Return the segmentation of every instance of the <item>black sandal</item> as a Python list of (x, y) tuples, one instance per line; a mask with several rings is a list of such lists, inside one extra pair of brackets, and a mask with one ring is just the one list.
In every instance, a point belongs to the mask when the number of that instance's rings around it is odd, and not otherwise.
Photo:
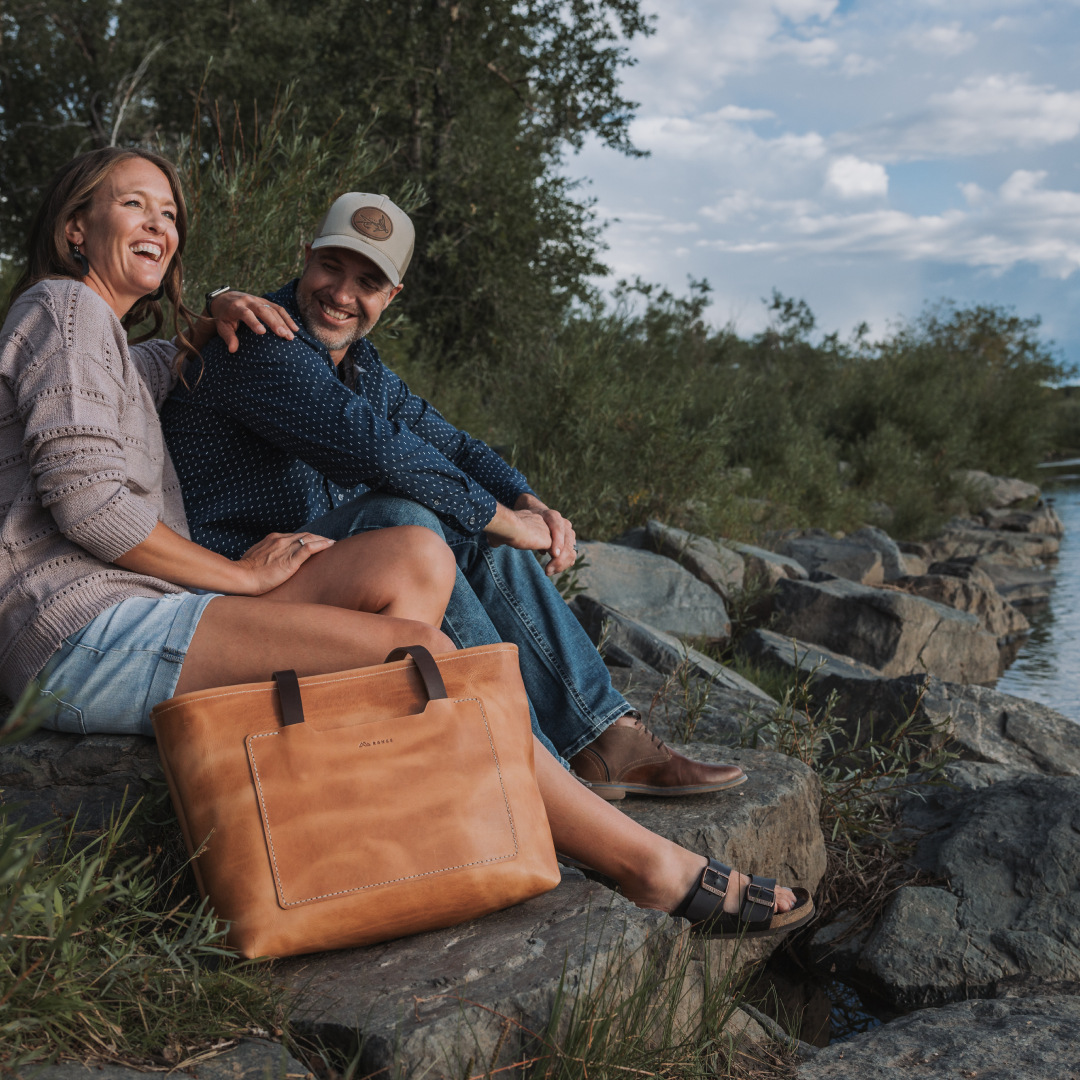
[(699, 880), (672, 914), (689, 920), (695, 932), (714, 938), (752, 938), (778, 935), (804, 925), (814, 917), (815, 907), (808, 891), (800, 886), (790, 889), (796, 896), (796, 905), (787, 912), (776, 912), (775, 907), (776, 879), (751, 876), (738, 914), (724, 912), (723, 906), (733, 869), (717, 861), (710, 859)]

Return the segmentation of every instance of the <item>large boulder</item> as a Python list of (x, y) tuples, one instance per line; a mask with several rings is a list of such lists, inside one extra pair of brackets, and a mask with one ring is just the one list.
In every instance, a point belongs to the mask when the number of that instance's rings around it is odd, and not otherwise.
[(681, 637), (705, 637), (716, 641), (730, 638), (731, 626), (722, 598), (715, 591), (672, 560), (653, 552), (597, 542), (581, 542), (578, 550), (588, 564), (577, 573), (583, 595), (601, 602), (635, 619)]
[(785, 635), (816, 644), (863, 662), (891, 676), (925, 671), (955, 682), (978, 683), (990, 682), (998, 676), (999, 657), (996, 639), (984, 630), (977, 617), (895, 589), (876, 589), (843, 579), (818, 582), (786, 580), (777, 583), (775, 630)]
[(974, 565), (965, 577), (944, 573), (899, 577), (892, 582), (893, 586), (911, 594), (975, 615), (985, 630), (996, 638), (999, 648), (1011, 644), (1030, 633), (1030, 624), (1023, 614), (999, 595), (991, 579)]
[(155, 741), (147, 737), (97, 734), (89, 736), (43, 731), (38, 731), (19, 743), (0, 748), (0, 789), (4, 803), (22, 803), (24, 808), (21, 812), (28, 821), (38, 822), (79, 813), (79, 821), (94, 827), (107, 821), (114, 808), (125, 799), (129, 809), (138, 798), (162, 793), (164, 781)]
[(725, 746), (768, 745), (768, 726), (777, 713), (778, 704), (757, 688), (752, 692), (719, 682), (694, 672), (687, 672), (685, 678), (679, 675), (663, 675), (639, 662), (631, 666), (613, 666), (609, 655), (607, 659), (613, 685), (641, 715), (647, 727), (669, 743), (691, 739)]
[(982, 511), (979, 516), (983, 523), (989, 528), (1001, 530), (1039, 534), (1062, 538), (1065, 532), (1064, 525), (1054, 508), (1041, 502), (1034, 510), (1002, 509), (987, 509)]
[(1041, 490), (1035, 485), (1017, 478), (999, 477), (980, 470), (964, 470), (958, 475), (981, 494), (981, 509), (996, 509), (1011, 506), (1016, 503), (1038, 498)]
[(894, 895), (881, 922), (864, 947), (856, 967), (861, 978), (890, 1001), (909, 1007), (989, 995), (999, 979), (1024, 972), (1054, 980), (1080, 980), (1080, 777), (1024, 776), (968, 790), (930, 789), (906, 801), (903, 812), (906, 825), (929, 833), (918, 843), (913, 864), (948, 883), (940, 887), (903, 887)]
[(942, 1008), (923, 1010), (900, 1018), (820, 1050), (799, 1065), (796, 1080), (892, 1080), (977, 1078), (981, 1080), (1066, 1080), (1080, 1075), (1080, 1000), (1074, 997), (1040, 997), (983, 1001), (962, 1001)]
[(1022, 608), (1038, 608), (1046, 603), (1056, 585), (1056, 578), (1050, 571), (1042, 569), (1017, 567), (989, 561), (983, 562), (979, 561), (979, 565), (993, 583), (1000, 596), (1011, 605)]
[(651, 519), (647, 525), (647, 534), (649, 542), (655, 552), (674, 560), (720, 595), (725, 602), (743, 588), (745, 569), (744, 561), (741, 555), (708, 539)]
[(912, 717), (918, 726), (935, 725), (966, 762), (998, 766), (1018, 774), (1080, 776), (1080, 725), (1045, 705), (1005, 694), (985, 686), (953, 684), (928, 675), (912, 675), (889, 679), (872, 667), (817, 646), (758, 629), (742, 639), (739, 647), (758, 664), (797, 678), (809, 679), (812, 700), (819, 709), (832, 696), (837, 716), (845, 719), (848, 730), (860, 723), (863, 739), (868, 732), (871, 719), (878, 734)]
[(989, 528), (972, 519), (956, 518), (949, 522), (943, 532), (928, 545), (936, 560), (954, 559), (958, 557), (977, 556), (986, 562), (995, 562), (1026, 568), (1036, 568), (1059, 552), (1061, 541), (1059, 536)]
[(274, 970), (285, 986), (302, 994), (290, 1017), (294, 1028), (352, 1054), (362, 1044), (357, 1075), (368, 1076), (384, 1069), (396, 1076), (462, 1077), (510, 1066), (547, 1028), (561, 988), (571, 999), (606, 980), (627, 985), (648, 959), (646, 943), (670, 944), (679, 928), (660, 912), (642, 910), (577, 871), (565, 869), (562, 883), (552, 892), (487, 917), (450, 928), (357, 949), (318, 954), (279, 961)]
[(881, 585), (885, 579), (883, 555), (877, 546), (847, 538), (837, 539), (825, 530), (815, 528), (806, 530), (771, 534), (767, 539), (778, 553), (795, 560), (813, 575), (836, 577), (866, 585)]
[(639, 660), (661, 674), (670, 675), (682, 669), (721, 686), (757, 697), (770, 704), (776, 704), (765, 692), (739, 674), (661, 630), (633, 618), (586, 595), (573, 597), (569, 607), (594, 643), (603, 646), (606, 655), (619, 654)]
[[(261, 1080), (283, 1077), (293, 1080), (314, 1080), (314, 1074), (303, 1064), (291, 1055), (283, 1045), (259, 1039), (243, 1038), (232, 1048), (212, 1057), (194, 1056), (190, 1064), (178, 1060), (173, 1071), (202, 1080)], [(36, 1065), (22, 1068), (21, 1075), (39, 1080), (135, 1080), (147, 1076), (147, 1070), (110, 1063), (98, 1063), (92, 1066), (78, 1062), (65, 1062), (46, 1066)]]
[(768, 586), (773, 586), (782, 578), (808, 579), (808, 570), (794, 559), (760, 547), (731, 540), (723, 539), (722, 546), (740, 554), (744, 561), (745, 571), (744, 581), (748, 583), (752, 581), (761, 582)]

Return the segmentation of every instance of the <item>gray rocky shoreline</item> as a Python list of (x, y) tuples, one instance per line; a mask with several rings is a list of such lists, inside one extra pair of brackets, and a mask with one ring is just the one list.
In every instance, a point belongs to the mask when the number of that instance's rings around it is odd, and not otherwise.
[[(749, 667), (805, 682), (812, 707), (831, 705), (852, 754), (865, 745), (872, 716), (876, 737), (915, 718), (955, 754), (944, 785), (913, 785), (897, 804), (898, 834), (913, 842), (911, 865), (937, 884), (898, 888), (872, 926), (857, 926), (843, 909), (802, 936), (796, 947), (806, 962), (910, 1014), (820, 1051), (802, 1044), (799, 1077), (973, 1076), (1007, 1078), (1080, 1077), (1080, 726), (1049, 708), (998, 692), (990, 686), (1029, 627), (1026, 615), (1053, 589), (1052, 561), (1063, 538), (1061, 521), (1030, 484), (986, 477), (987, 504), (974, 518), (954, 520), (929, 544), (899, 544), (877, 527), (838, 537), (819, 530), (770, 534), (761, 546), (710, 540), (654, 521), (612, 543), (585, 543), (572, 610), (604, 654), (615, 683), (661, 736), (700, 759), (739, 761), (751, 779), (733, 791), (676, 800), (628, 798), (619, 809), (665, 836), (739, 868), (817, 890), (826, 871), (826, 849), (820, 823), (821, 782), (812, 767), (771, 747), (766, 734), (780, 704), (757, 685), (684, 641), (732, 642), (732, 604), (750, 584), (761, 590), (770, 609), (760, 628), (740, 635), (735, 647)], [(288, 960), (277, 965), (282, 979), (301, 992), (298, 1027), (347, 1051), (364, 1044), (359, 1076), (385, 1068), (402, 1076), (457, 1076), (470, 1060), (495, 1070), (522, 1059), (536, 1033), (547, 1028), (558, 995), (627, 980), (650, 963), (667, 970), (678, 955), (688, 1019), (708, 980), (731, 964), (730, 948), (694, 953), (680, 924), (634, 906), (569, 867), (555, 892), (465, 926), (367, 948)], [(0, 790), (33, 821), (78, 813), (88, 825), (102, 820), (122, 797), (161, 796), (161, 775), (152, 739), (41, 733), (0, 751)], [(747, 1045), (772, 1038), (768, 1025), (739, 1012), (728, 1031)], [(738, 966), (765, 958), (775, 945), (767, 939), (739, 951)]]

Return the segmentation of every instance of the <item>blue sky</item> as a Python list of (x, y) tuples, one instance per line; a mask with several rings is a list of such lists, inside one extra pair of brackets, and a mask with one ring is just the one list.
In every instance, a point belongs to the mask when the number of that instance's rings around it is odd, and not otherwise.
[(625, 92), (639, 102), (632, 139), (652, 156), (634, 161), (593, 143), (566, 162), (568, 174), (584, 178), (608, 227), (606, 260), (616, 278), (638, 275), (684, 293), (688, 274), (708, 279), (715, 292), (710, 321), (753, 333), (767, 321), (761, 299), (776, 289), (810, 302), (821, 330), (847, 332), (864, 319), (876, 333), (943, 296), (964, 304), (992, 301), (1044, 319), (1044, 332), (1070, 361), (1080, 358), (1080, 1), (1047, 2), (759, 0), (646, 0), (645, 7), (656, 14), (656, 35), (630, 45), (638, 64), (625, 73)]

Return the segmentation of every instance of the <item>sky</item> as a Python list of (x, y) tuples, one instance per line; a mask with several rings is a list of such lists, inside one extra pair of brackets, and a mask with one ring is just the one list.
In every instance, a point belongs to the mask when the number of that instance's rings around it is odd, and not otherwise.
[(808, 301), (822, 331), (847, 335), (864, 320), (876, 335), (939, 299), (1010, 306), (1023, 316), (1041, 315), (1044, 335), (1067, 361), (1080, 362), (1080, 0), (994, 2), (914, 0), (644, 0), (656, 17), (656, 34), (629, 44), (637, 63), (624, 73), (625, 94), (639, 103), (631, 129), (632, 142), (651, 156), (634, 160), (593, 142), (566, 161), (567, 174), (581, 178), (606, 228), (608, 284), (635, 275), (685, 294), (688, 276), (708, 279), (714, 293), (708, 320), (752, 334), (768, 322), (764, 303), (773, 290)]

